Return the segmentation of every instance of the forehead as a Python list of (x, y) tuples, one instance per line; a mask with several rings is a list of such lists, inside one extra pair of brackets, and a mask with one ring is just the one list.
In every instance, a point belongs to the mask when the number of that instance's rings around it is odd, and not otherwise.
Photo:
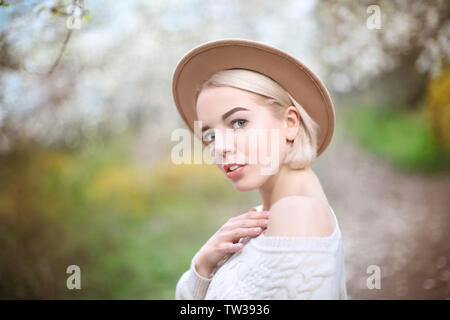
[(262, 100), (260, 95), (240, 89), (229, 87), (214, 87), (210, 88), (206, 88), (199, 94), (196, 107), (198, 119), (208, 117), (218, 117), (227, 111), (235, 107), (244, 107), (250, 110), (261, 108)]

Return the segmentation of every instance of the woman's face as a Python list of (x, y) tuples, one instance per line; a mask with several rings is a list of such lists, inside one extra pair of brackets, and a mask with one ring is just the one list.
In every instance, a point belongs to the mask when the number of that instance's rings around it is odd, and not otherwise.
[[(201, 123), (203, 140), (208, 144), (212, 157), (220, 169), (239, 191), (250, 191), (259, 188), (278, 170), (279, 163), (284, 157), (286, 150), (286, 127), (283, 121), (275, 117), (269, 107), (263, 105), (259, 95), (246, 91), (230, 87), (214, 87), (204, 89), (199, 95), (197, 102), (197, 113), (198, 119)], [(232, 172), (228, 166), (233, 163), (244, 165)]]

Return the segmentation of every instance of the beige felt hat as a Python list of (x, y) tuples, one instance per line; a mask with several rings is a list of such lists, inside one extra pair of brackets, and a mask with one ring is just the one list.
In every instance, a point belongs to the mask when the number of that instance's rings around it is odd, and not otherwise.
[(320, 127), (317, 141), (318, 145), (317, 156), (321, 154), (330, 143), (335, 128), (335, 116), (333, 103), (327, 89), (318, 77), (300, 61), (291, 55), (277, 48), (263, 43), (245, 39), (233, 38), (212, 41), (204, 43), (194, 48), (184, 55), (178, 63), (173, 75), (172, 90), (175, 104), (183, 119), (194, 134), (194, 121), (197, 120), (195, 109), (195, 90), (216, 71), (235, 68), (242, 68), (257, 71), (268, 76), (277, 82), (289, 92), (300, 104)]

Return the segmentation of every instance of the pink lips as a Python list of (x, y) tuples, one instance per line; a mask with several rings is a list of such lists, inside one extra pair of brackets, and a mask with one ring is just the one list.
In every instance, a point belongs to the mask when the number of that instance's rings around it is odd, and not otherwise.
[(246, 165), (242, 165), (237, 169), (233, 171), (229, 171), (229, 168), (234, 165), (237, 165), (235, 164), (231, 164), (229, 165), (225, 165), (224, 168), (226, 172), (227, 177), (231, 179), (232, 179), (240, 175), (244, 169), (245, 169)]

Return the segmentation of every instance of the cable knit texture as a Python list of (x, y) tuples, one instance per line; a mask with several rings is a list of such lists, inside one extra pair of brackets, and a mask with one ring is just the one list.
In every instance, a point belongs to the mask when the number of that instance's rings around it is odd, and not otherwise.
[[(190, 269), (183, 274), (177, 283), (175, 296), (176, 300), (185, 299), (233, 299), (244, 300), (261, 299), (265, 300), (272, 299), (290, 300), (295, 299), (347, 299), (346, 280), (342, 239), (338, 221), (331, 206), (330, 208), (336, 221), (333, 233), (327, 237), (296, 237), (266, 236), (262, 233), (257, 237), (239, 239), (245, 245), (240, 251), (226, 257), (216, 265), (209, 279), (198, 274), (195, 268), (194, 262), (198, 252), (194, 256), (191, 261)], [(255, 208), (262, 212), (262, 204)]]

